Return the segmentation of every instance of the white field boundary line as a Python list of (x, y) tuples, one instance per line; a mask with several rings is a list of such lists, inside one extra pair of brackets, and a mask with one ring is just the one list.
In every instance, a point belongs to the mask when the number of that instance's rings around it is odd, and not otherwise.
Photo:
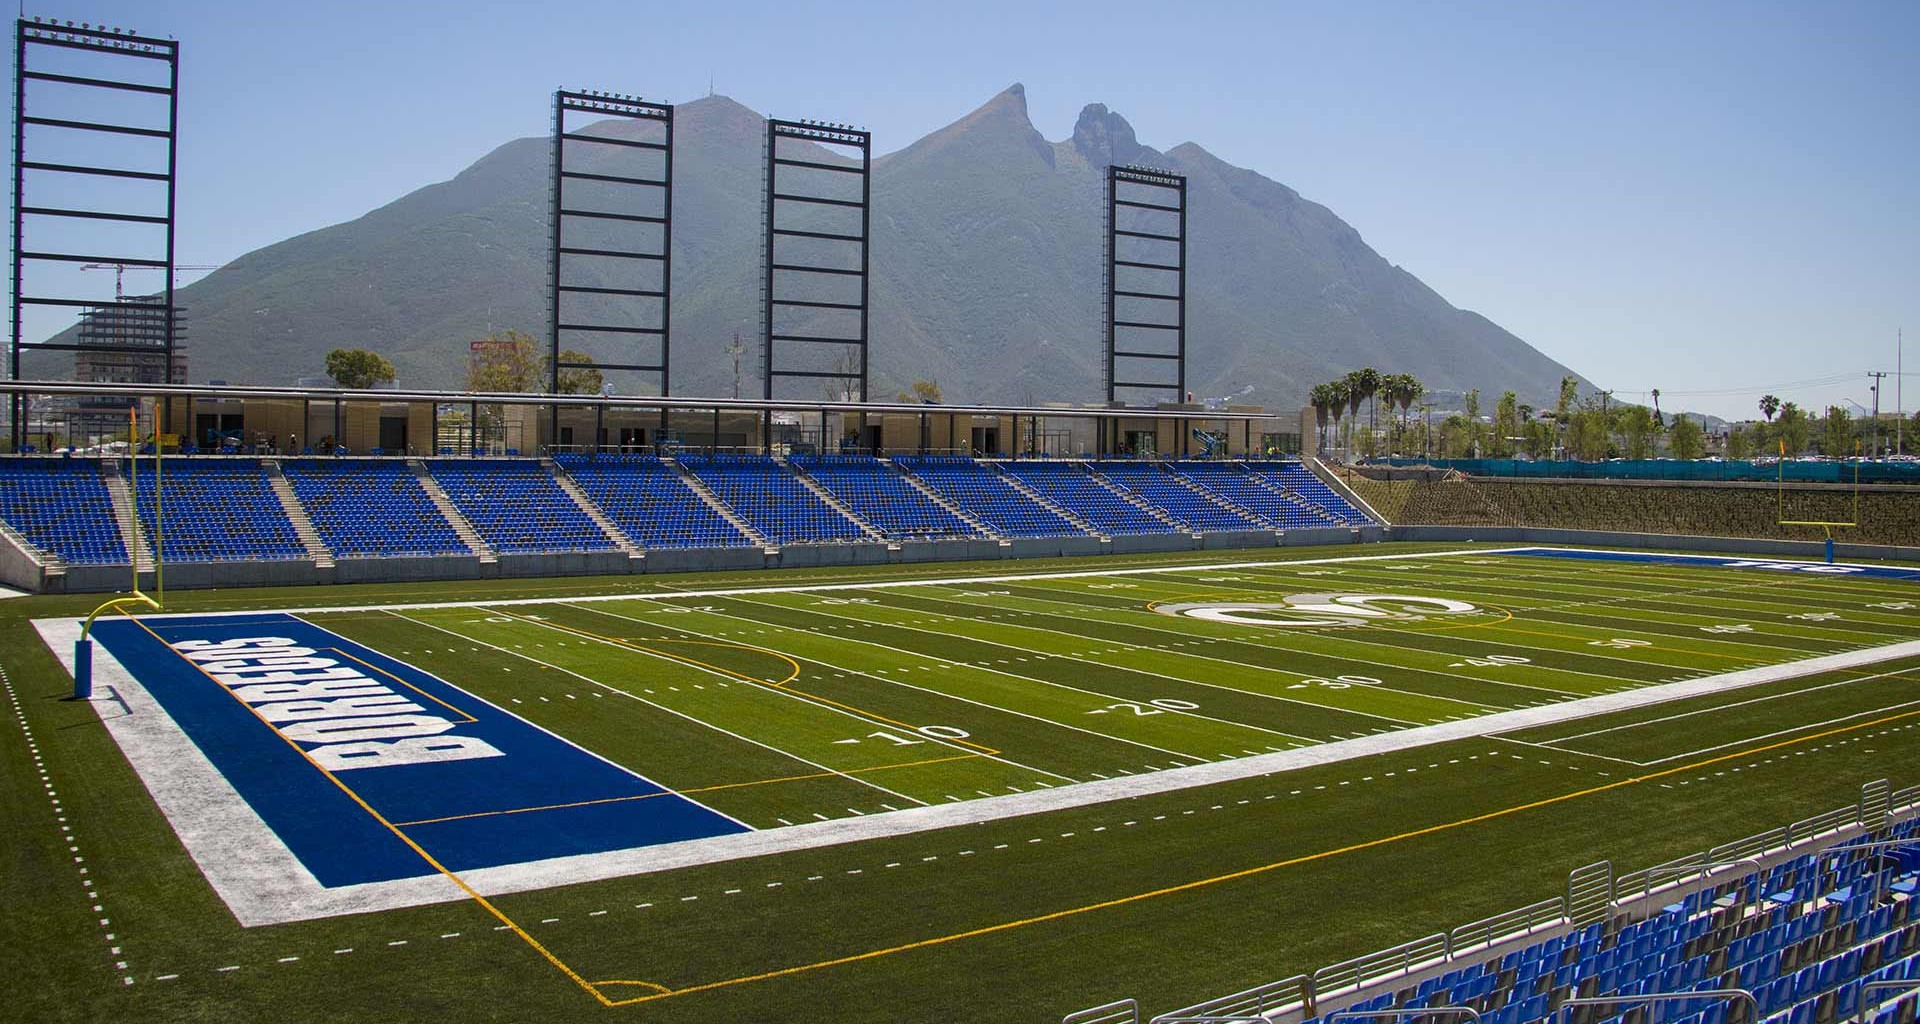
[[(1284, 751), (1063, 787), (696, 840), (557, 858), (464, 872), (461, 879), (483, 895), (500, 895), (844, 844), (1166, 793), (1494, 734), (1901, 658), (1920, 656), (1920, 640), (1739, 671)], [(95, 649), (95, 685), (105, 684), (130, 713), (114, 714), (115, 701), (95, 701), (95, 707), (208, 879), (245, 927), (463, 900), (467, 896), (442, 874), (329, 889), (320, 885), (126, 669), (102, 648)], [(43, 639), (71, 671), (70, 654), (79, 623), (62, 619), (36, 621)]]
[(1010, 583), (1025, 580), (1065, 579), (1174, 573), (1208, 570), (1254, 569), (1281, 561), (1288, 565), (1305, 565), (1511, 554), (1540, 549), (1532, 548), (1469, 549), (1358, 556), (1188, 564), (1110, 569), (873, 581), (864, 582), (666, 591), (643, 593), (388, 604), (374, 604), (203, 612), (141, 613), (142, 621), (158, 621), (167, 619), (239, 616), (282, 613), (301, 615), (374, 611), (394, 611), (526, 606), (615, 601), (656, 600), (902, 588), (938, 585)]

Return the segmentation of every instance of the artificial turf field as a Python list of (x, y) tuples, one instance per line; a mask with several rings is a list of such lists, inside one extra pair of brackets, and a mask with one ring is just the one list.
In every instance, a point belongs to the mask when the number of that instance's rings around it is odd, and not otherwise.
[[(196, 864), (91, 705), (58, 700), (72, 684), (32, 624), (82, 614), (95, 600), (33, 597), (0, 604), (0, 667), (16, 724), (0, 742), (8, 860), (4, 956), (15, 981), (0, 1016), (24, 1020), (768, 1019), (773, 1020), (1040, 1020), (1123, 995), (1155, 1012), (1332, 962), (1554, 894), (1570, 868), (1602, 858), (1637, 867), (1851, 802), (1870, 778), (1911, 784), (1920, 708), (1920, 653), (1852, 654), (1920, 638), (1920, 579), (1677, 562), (1610, 562), (1448, 546), (1376, 546), (862, 570), (169, 595), (168, 613), (275, 612), (459, 689), (450, 702), (546, 730), (655, 787), (593, 800), (597, 822), (623, 822), (673, 799), (735, 824), (730, 835), (660, 846), (680, 867), (649, 871), (647, 850), (586, 851), (580, 878), (491, 866), (453, 900), (245, 927), (201, 870), (212, 849), (249, 863), (257, 852), (232, 836), (197, 837)], [(535, 848), (573, 835), (580, 801), (516, 802), (504, 788), (495, 804), (460, 812)], [(420, 856), (416, 875), (468, 884), (436, 817), (379, 821)], [(1632, 698), (1705, 678), (1727, 688), (1637, 705)], [(1822, 672), (1778, 668), (1825, 655), (1854, 663)], [(156, 636), (200, 621), (143, 615)]]

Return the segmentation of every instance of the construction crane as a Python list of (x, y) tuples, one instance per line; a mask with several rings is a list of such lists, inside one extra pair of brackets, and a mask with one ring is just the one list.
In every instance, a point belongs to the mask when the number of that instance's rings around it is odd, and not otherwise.
[[(115, 297), (116, 303), (124, 301), (124, 273), (130, 269), (156, 269), (158, 268), (132, 267), (123, 263), (89, 263), (81, 266), (80, 270), (113, 270), (115, 274)], [(189, 271), (212, 270), (220, 269), (221, 265), (187, 265), (177, 264), (172, 268), (176, 274)]]

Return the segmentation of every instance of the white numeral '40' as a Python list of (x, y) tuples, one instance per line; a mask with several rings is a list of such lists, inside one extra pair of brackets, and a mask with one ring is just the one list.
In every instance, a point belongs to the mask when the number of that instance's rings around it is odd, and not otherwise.
[(1465, 659), (1465, 664), (1480, 667), (1495, 667), (1530, 663), (1530, 659), (1525, 656), (1493, 654), (1482, 657), (1470, 657)]

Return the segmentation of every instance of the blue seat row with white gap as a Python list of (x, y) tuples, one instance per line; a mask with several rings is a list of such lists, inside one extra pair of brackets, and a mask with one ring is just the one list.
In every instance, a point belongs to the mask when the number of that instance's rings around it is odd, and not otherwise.
[(337, 557), (423, 556), (468, 553), (469, 549), (433, 502), (410, 466), (393, 460), (333, 458), (283, 461), (280, 469), (307, 512), (324, 546)]
[[(259, 460), (245, 457), (196, 457), (167, 459), (159, 475), (161, 492), (156, 496), (154, 467), (150, 461), (139, 461), (135, 467), (139, 516), (150, 543), (158, 546), (165, 561), (234, 561), (302, 559), (309, 556)], [(157, 532), (156, 509), (164, 509), (165, 534)]]
[(1117, 485), (1137, 495), (1195, 531), (1255, 531), (1272, 528), (1270, 524), (1220, 506), (1189, 487), (1159, 462), (1118, 460), (1095, 463), (1091, 468)]
[(478, 459), (428, 460), (429, 472), (488, 545), (501, 553), (557, 553), (617, 550), (616, 546), (536, 459)]
[(977, 529), (918, 490), (888, 463), (867, 454), (828, 454), (824, 455), (793, 455), (788, 458), (789, 465), (804, 473), (858, 516), (890, 539), (961, 538), (980, 535)]
[(1237, 463), (1214, 461), (1177, 461), (1169, 464), (1169, 469), (1189, 483), (1250, 511), (1282, 529), (1290, 529), (1338, 525), (1330, 516), (1308, 505), (1305, 501), (1290, 497), (1279, 488), (1266, 482)]
[(0, 460), (0, 519), (37, 547), (73, 564), (126, 564), (128, 559), (110, 495), (94, 461), (62, 457), (21, 457)]
[(989, 466), (964, 456), (902, 456), (894, 456), (894, 463), (912, 474), (937, 493), (1003, 537), (1040, 537), (1085, 536), (1086, 532), (1056, 512), (1037, 503), (1016, 488)]
[(1299, 461), (1252, 461), (1245, 464), (1249, 471), (1298, 495), (1307, 503), (1322, 509), (1337, 522), (1350, 525), (1366, 525), (1374, 523), (1373, 519), (1330, 488)]
[(1088, 472), (1088, 464), (1080, 461), (1020, 460), (995, 464), (998, 471), (1018, 481), (1044, 498), (1080, 517), (1098, 532), (1109, 536), (1176, 533), (1177, 528), (1146, 511), (1111, 490)]
[(558, 464), (628, 537), (648, 549), (750, 546), (755, 542), (700, 498), (674, 468), (653, 454), (567, 453), (555, 457)]
[(771, 456), (755, 454), (709, 453), (682, 453), (675, 457), (736, 514), (774, 544), (860, 541), (867, 537), (859, 525), (823, 501)]

